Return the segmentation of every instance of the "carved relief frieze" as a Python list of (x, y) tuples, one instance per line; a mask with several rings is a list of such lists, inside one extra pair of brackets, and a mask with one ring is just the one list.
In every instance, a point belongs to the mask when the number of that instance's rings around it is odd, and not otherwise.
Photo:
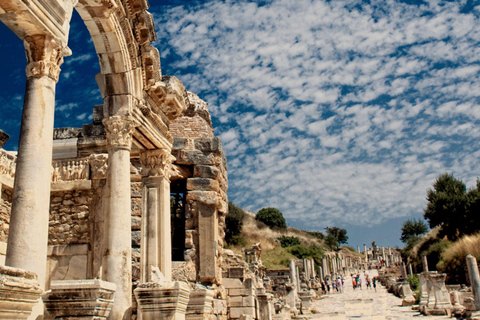
[(147, 44), (156, 40), (156, 35), (153, 17), (150, 13), (146, 11), (141, 11), (137, 16), (136, 23), (134, 24), (135, 30), (135, 35), (138, 42), (138, 45), (143, 46), (141, 45)]
[(91, 179), (94, 180), (98, 180), (105, 179), (107, 178), (108, 160), (108, 155), (106, 154), (93, 154), (89, 156), (88, 160), (90, 165), (91, 171)]
[(166, 179), (170, 179), (171, 169), (171, 164), (175, 161), (175, 157), (171, 155), (170, 150), (164, 149), (158, 149), (156, 150), (149, 150), (145, 151), (140, 154), (140, 161), (142, 165), (142, 175), (147, 176), (162, 176), (166, 178)]
[(103, 119), (103, 123), (105, 127), (106, 132), (107, 144), (110, 147), (131, 149), (132, 135), (136, 127), (134, 120), (129, 116), (111, 116), (111, 117)]
[(16, 167), (16, 158), (15, 156), (8, 153), (4, 150), (0, 148), (0, 174), (7, 177), (11, 179), (14, 179)]
[(142, 61), (142, 65), (144, 88), (148, 89), (154, 85), (161, 80), (161, 74), (160, 55), (158, 49), (149, 44), (146, 44), (141, 47), (142, 54), (141, 57)]
[(89, 180), (89, 162), (86, 158), (84, 159), (55, 160), (52, 163), (53, 170), (52, 171), (52, 182), (68, 181)]
[(188, 99), (188, 93), (180, 80), (172, 76), (163, 76), (161, 81), (158, 82), (148, 90), (148, 94), (152, 99), (156, 107), (160, 109), (168, 118), (171, 122), (172, 121), (182, 114), (189, 104)]
[(28, 63), (26, 69), (27, 77), (37, 77), (48, 76), (57, 82), (60, 71), (60, 66), (63, 62), (63, 57), (71, 55), (71, 51), (68, 47), (60, 45), (50, 37), (43, 35), (36, 35), (32, 36), (27, 36), (24, 40), (25, 49)]

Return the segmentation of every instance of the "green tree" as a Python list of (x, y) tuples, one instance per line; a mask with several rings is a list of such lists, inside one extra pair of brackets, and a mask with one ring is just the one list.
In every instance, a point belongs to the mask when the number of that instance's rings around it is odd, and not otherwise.
[(280, 243), (282, 248), (290, 247), (295, 245), (299, 245), (301, 244), (300, 240), (296, 237), (292, 236), (285, 236), (283, 235), (280, 237), (276, 239), (279, 240)]
[(441, 225), (439, 237), (447, 236), (448, 239), (455, 240), (462, 235), (469, 232), (467, 224), (470, 220), (467, 214), (467, 190), (465, 185), (462, 181), (455, 178), (450, 174), (444, 173), (436, 179), (433, 185), (433, 189), (427, 190), (427, 206), (424, 212), (424, 218), (428, 221), (430, 229)]
[(344, 244), (347, 243), (348, 239), (347, 233), (346, 229), (342, 229), (337, 227), (326, 227), (325, 229), (327, 234), (326, 235), (325, 240), (326, 244), (329, 248), (333, 250), (337, 250), (339, 248), (340, 244)]
[(425, 234), (428, 230), (427, 226), (424, 222), (419, 219), (418, 220), (414, 219), (409, 220), (405, 221), (402, 227), (402, 231), (400, 239), (402, 242), (407, 243), (411, 242), (417, 239), (419, 235)]
[(262, 222), (266, 225), (270, 227), (277, 227), (281, 229), (286, 229), (287, 225), (282, 213), (277, 209), (275, 208), (270, 207), (268, 208), (264, 208), (260, 209), (256, 215), (255, 219)]
[(243, 225), (244, 214), (244, 210), (236, 206), (230, 201), (228, 204), (229, 211), (226, 217), (225, 222), (226, 226), (225, 239), (226, 243), (232, 245), (242, 244), (245, 240), (241, 237), (241, 233)]

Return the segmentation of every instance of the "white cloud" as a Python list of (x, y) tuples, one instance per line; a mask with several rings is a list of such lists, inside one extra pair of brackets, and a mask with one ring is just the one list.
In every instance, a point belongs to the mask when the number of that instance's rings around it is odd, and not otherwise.
[(253, 2), (227, 1), (211, 1), (192, 7), (177, 7), (155, 16), (159, 30), (157, 43), (163, 55), (162, 65), (181, 79), (189, 89), (207, 99), (213, 118), (222, 125), (215, 130), (221, 136), (229, 162), (229, 196), (236, 204), (253, 211), (268, 206), (279, 207), (290, 221), (313, 228), (345, 223), (361, 225), (379, 224), (395, 217), (407, 217), (421, 213), (425, 205), (425, 191), (437, 176), (446, 171), (453, 172), (466, 182), (478, 176), (478, 151), (480, 147), (480, 65), (480, 25), (478, 9), (471, 13), (460, 13), (462, 3), (428, 1), (421, 5), (410, 5), (396, 0), (372, 1), (372, 5), (355, 1), (271, 0), (262, 5)]

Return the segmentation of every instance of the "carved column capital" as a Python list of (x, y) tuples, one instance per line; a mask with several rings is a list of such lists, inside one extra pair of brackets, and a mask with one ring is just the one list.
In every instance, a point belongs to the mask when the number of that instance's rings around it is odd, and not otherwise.
[(27, 36), (24, 40), (24, 44), (26, 52), (27, 60), (26, 74), (27, 78), (34, 77), (40, 77), (47, 76), (51, 78), (57, 83), (60, 71), (60, 66), (63, 62), (63, 57), (71, 55), (70, 49), (66, 46), (59, 45), (53, 38), (45, 35), (35, 35), (33, 36)]
[(107, 146), (113, 148), (126, 149), (130, 150), (131, 146), (132, 139), (132, 135), (136, 127), (135, 122), (131, 117), (127, 116), (111, 116), (111, 117), (103, 119), (103, 123), (105, 127), (107, 140)]
[(140, 154), (140, 161), (142, 165), (142, 175), (147, 176), (161, 176), (169, 180), (171, 175), (171, 166), (175, 159), (175, 158), (168, 149), (158, 149), (156, 150), (149, 150), (145, 151)]

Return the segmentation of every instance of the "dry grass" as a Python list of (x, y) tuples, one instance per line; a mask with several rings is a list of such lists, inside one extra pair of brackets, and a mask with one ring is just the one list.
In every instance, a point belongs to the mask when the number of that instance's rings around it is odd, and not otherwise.
[[(255, 214), (249, 212), (245, 212), (241, 236), (245, 239), (244, 248), (251, 248), (252, 244), (260, 242), (262, 249), (262, 263), (269, 269), (280, 269), (288, 267), (289, 259), (296, 259), (293, 255), (289, 253), (282, 247), (277, 239), (282, 236), (297, 237), (304, 246), (316, 245), (322, 247), (324, 247), (323, 241), (303, 231), (294, 228), (280, 229), (276, 228), (272, 229), (255, 219)], [(242, 246), (235, 246), (230, 249), (237, 253), (241, 253)]]
[(419, 251), (422, 247), (424, 244), (426, 242), (433, 239), (437, 238), (440, 228), (440, 226), (437, 226), (431, 230), (424, 236), (422, 238), (419, 242), (415, 244), (410, 253), (410, 257), (416, 257), (419, 255)]
[(459, 259), (464, 260), (467, 255), (470, 254), (478, 259), (480, 258), (480, 233), (477, 234), (465, 236), (461, 238), (455, 242), (448, 248), (443, 252), (441, 256), (445, 264), (451, 261)]

